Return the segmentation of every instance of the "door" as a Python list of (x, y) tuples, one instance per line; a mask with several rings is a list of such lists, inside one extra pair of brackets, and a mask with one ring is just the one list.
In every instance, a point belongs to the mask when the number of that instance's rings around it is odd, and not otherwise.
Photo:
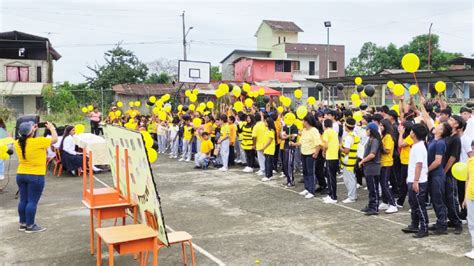
[(313, 61), (309, 61), (309, 74), (310, 76), (314, 76), (315, 74), (315, 62)]

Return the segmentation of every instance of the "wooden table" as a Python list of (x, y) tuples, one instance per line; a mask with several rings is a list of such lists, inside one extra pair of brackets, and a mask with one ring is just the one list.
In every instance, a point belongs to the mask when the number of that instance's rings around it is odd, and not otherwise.
[(101, 239), (107, 244), (109, 255), (109, 266), (114, 265), (114, 249), (121, 255), (126, 254), (133, 254), (140, 253), (140, 265), (142, 265), (144, 252), (153, 251), (153, 266), (158, 266), (158, 243), (157, 232), (150, 227), (144, 224), (134, 224), (132, 225), (118, 226), (103, 228), (97, 228), (96, 232), (98, 236), (97, 251), (97, 265), (101, 266)]
[[(90, 252), (92, 256), (94, 253), (94, 217), (98, 218), (97, 219), (97, 228), (101, 228), (102, 220), (122, 218), (122, 225), (125, 225), (126, 221), (126, 209), (132, 209), (133, 215), (133, 221), (135, 225), (137, 221), (137, 204), (131, 204), (126, 202), (117, 204), (103, 205), (91, 207), (88, 202), (83, 200), (82, 202), (90, 211)], [(98, 245), (100, 241), (98, 237)]]

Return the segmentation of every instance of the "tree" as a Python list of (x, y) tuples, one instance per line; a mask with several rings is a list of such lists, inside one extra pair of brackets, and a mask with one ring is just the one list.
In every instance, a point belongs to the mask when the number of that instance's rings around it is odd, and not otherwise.
[[(411, 52), (417, 54), (420, 59), (420, 65), (419, 69), (428, 69), (428, 47), (429, 35), (420, 35), (413, 38), (411, 42), (398, 48), (391, 42), (387, 47), (377, 46), (375, 43), (369, 42), (364, 43), (358, 57), (352, 58), (346, 69), (346, 74), (351, 75), (372, 75), (384, 69), (401, 69), (401, 58), (407, 53)], [(445, 70), (448, 66), (445, 62), (462, 55), (459, 53), (453, 53), (444, 51), (439, 48), (439, 36), (432, 34), (431, 39), (431, 69), (436, 70)]]
[(164, 58), (160, 58), (147, 64), (151, 72), (158, 74), (159, 73), (166, 73), (170, 76), (172, 77), (177, 76), (178, 72), (178, 67), (177, 60), (171, 60)]
[(159, 75), (155, 73), (150, 74), (147, 79), (146, 82), (146, 83), (150, 84), (153, 83), (166, 84), (171, 82), (172, 78), (165, 72), (161, 72)]
[(73, 94), (70, 89), (71, 84), (68, 81), (63, 83), (57, 84), (53, 87), (52, 85), (47, 85), (43, 88), (42, 93), (44, 100), (47, 104), (49, 109), (54, 113), (72, 113), (77, 112), (78, 104)]
[(216, 81), (221, 81), (222, 79), (222, 74), (219, 70), (219, 67), (217, 66), (212, 66), (211, 69), (211, 80)]
[(91, 89), (100, 92), (104, 91), (104, 101), (105, 109), (113, 100), (113, 93), (111, 90), (113, 85), (125, 83), (142, 83), (146, 81), (148, 74), (148, 67), (138, 59), (132, 51), (123, 48), (118, 45), (104, 54), (104, 59), (106, 63), (104, 65), (88, 66), (88, 69), (92, 71), (94, 75), (92, 76), (85, 76), (87, 82)]

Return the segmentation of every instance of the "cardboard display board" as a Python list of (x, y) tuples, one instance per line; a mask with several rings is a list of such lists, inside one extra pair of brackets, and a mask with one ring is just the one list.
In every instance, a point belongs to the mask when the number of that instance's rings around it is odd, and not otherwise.
[(106, 142), (107, 153), (109, 154), (110, 166), (114, 182), (116, 182), (117, 171), (116, 162), (116, 144), (119, 148), (119, 179), (120, 191), (125, 197), (127, 193), (126, 184), (126, 172), (124, 154), (124, 150), (128, 148), (129, 181), (131, 198), (138, 206), (138, 221), (143, 224), (146, 224), (145, 209), (153, 213), (157, 220), (158, 230), (158, 238), (164, 245), (169, 245), (164, 219), (161, 209), (159, 194), (156, 188), (154, 179), (151, 167), (148, 161), (146, 150), (142, 134), (136, 131), (129, 130), (125, 128), (108, 125), (104, 127), (104, 134)]

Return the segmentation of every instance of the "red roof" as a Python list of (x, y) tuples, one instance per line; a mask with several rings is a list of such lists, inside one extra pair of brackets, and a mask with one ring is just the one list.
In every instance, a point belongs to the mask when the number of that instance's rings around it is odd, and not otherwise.
[(265, 92), (265, 95), (270, 96), (279, 96), (282, 94), (278, 91), (270, 88), (271, 87), (264, 86), (260, 86), (252, 85), (250, 91), (257, 91), (261, 88), (264, 88)]

